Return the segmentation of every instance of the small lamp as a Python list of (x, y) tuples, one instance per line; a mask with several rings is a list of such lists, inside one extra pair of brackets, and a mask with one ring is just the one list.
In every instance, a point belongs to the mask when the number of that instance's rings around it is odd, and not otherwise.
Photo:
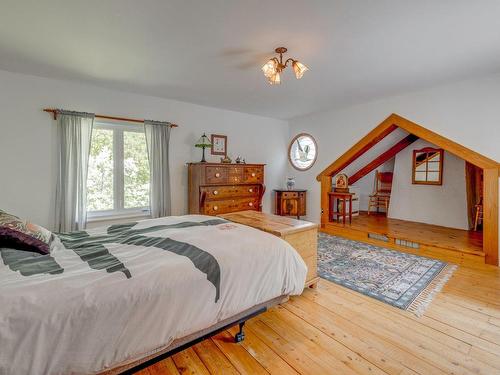
[(205, 157), (205, 148), (209, 148), (213, 146), (212, 145), (209, 140), (205, 133), (203, 133), (203, 134), (197, 142), (196, 141), (195, 147), (203, 149), (201, 162), (204, 163), (206, 162)]

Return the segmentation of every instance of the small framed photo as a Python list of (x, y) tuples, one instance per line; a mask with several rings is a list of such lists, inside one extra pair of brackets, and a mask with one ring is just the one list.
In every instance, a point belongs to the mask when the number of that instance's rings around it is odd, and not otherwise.
[(223, 135), (211, 134), (211, 145), (212, 143), (211, 151), (211, 155), (216, 155), (227, 156), (227, 136)]

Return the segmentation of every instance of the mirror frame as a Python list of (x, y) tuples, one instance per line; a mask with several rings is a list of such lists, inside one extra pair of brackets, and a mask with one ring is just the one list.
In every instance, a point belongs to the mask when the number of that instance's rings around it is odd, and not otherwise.
[[(412, 184), (425, 185), (442, 185), (443, 181), (443, 166), (444, 150), (430, 147), (426, 147), (418, 150), (413, 150), (412, 169)], [(426, 180), (424, 181), (416, 180), (415, 176), (416, 172), (416, 159), (419, 153), (440, 153), (439, 168), (439, 177), (438, 181), (430, 181)], [(427, 178), (428, 168), (426, 168), (426, 176)], [(428, 161), (425, 162), (428, 164)]]

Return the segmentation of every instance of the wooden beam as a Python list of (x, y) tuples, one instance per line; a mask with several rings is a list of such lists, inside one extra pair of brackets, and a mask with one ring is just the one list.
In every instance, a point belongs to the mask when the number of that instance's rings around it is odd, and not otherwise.
[(393, 113), (390, 117), (392, 123), (412, 134), (437, 146), (483, 169), (495, 168), (499, 168), (500, 164), (494, 160), (488, 158), (472, 150), (453, 141), (434, 132), (403, 117)]
[(325, 228), (325, 227), (329, 220), (329, 198), (328, 194), (331, 190), (332, 186), (331, 180), (331, 176), (323, 175), (321, 178), (321, 228)]
[(401, 140), (393, 146), (388, 150), (383, 153), (359, 170), (350, 177), (349, 178), (349, 185), (353, 184), (392, 158), (398, 153), (414, 142), (419, 138), (412, 134), (411, 134)]
[(397, 129), (397, 125), (391, 124), (387, 119), (369, 133), (358, 142), (317, 176), (317, 180), (320, 181), (323, 175), (329, 176), (333, 176), (345, 168), (388, 135), (396, 129)]
[(499, 237), (498, 233), (499, 223), (499, 168), (483, 169), (483, 250), (485, 253), (485, 263), (498, 266), (499, 254)]

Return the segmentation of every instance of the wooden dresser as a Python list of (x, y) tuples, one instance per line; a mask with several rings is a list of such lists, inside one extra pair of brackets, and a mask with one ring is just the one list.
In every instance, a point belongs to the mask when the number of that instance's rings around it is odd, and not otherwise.
[(314, 288), (316, 287), (319, 280), (317, 273), (317, 236), (318, 224), (286, 217), (252, 211), (244, 211), (220, 215), (220, 217), (230, 221), (250, 226), (277, 236), (291, 244), (302, 257), (308, 268), (305, 285)]
[(188, 163), (189, 191), (189, 214), (195, 214), (216, 215), (220, 214), (246, 210), (256, 210), (260, 211), (262, 207), (262, 197), (265, 191), (264, 180), (264, 164), (233, 164), (211, 163)]

